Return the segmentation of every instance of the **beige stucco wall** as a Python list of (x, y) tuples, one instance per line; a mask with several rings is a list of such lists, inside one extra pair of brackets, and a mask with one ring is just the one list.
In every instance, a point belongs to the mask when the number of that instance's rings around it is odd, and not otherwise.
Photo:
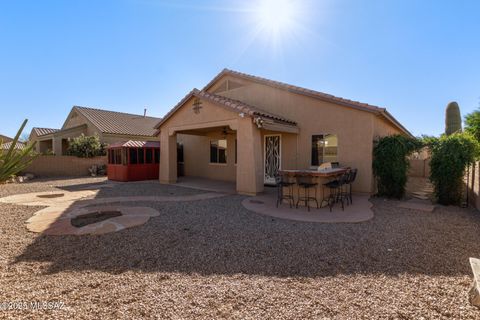
[[(167, 143), (169, 135), (179, 128), (214, 127), (231, 123), (237, 132), (238, 150), (238, 165), (234, 165), (233, 143), (228, 142), (228, 164), (222, 167), (209, 165), (209, 140), (214, 133), (209, 133), (205, 136), (183, 136), (179, 134), (175, 139), (184, 143), (185, 174), (223, 180), (237, 180), (237, 186), (249, 184), (244, 175), (250, 170), (253, 174), (249, 177), (256, 180), (253, 184), (258, 184), (260, 177), (263, 183), (263, 146), (264, 136), (268, 134), (281, 134), (281, 169), (302, 169), (311, 168), (311, 151), (312, 135), (321, 134), (336, 134), (338, 138), (338, 160), (342, 166), (358, 168), (359, 172), (353, 188), (355, 192), (374, 192), (374, 185), (371, 165), (372, 161), (373, 140), (377, 137), (401, 132), (397, 127), (372, 113), (293, 93), (261, 84), (226, 76), (208, 90), (240, 101), (297, 122), (299, 129), (299, 134), (272, 132), (252, 127), (250, 117), (241, 118), (237, 113), (203, 100), (201, 112), (197, 114), (192, 111), (193, 98), (188, 102), (161, 126), (163, 140)], [(235, 88), (227, 91), (217, 90), (223, 87), (225, 78), (236, 82)], [(160, 180), (169, 181), (176, 175), (165, 173), (162, 179), (162, 171)], [(249, 164), (240, 166), (242, 156)], [(166, 156), (168, 150), (163, 150), (164, 142), (162, 142), (162, 155)], [(242, 152), (253, 152), (251, 157), (246, 157)], [(243, 147), (246, 151), (240, 148), (241, 141), (244, 141)]]
[(379, 137), (397, 134), (401, 134), (402, 133), (399, 129), (395, 127), (389, 122), (384, 119), (377, 116), (374, 121), (374, 139), (378, 138)]
[(33, 160), (31, 164), (23, 171), (26, 173), (32, 173), (36, 176), (42, 177), (65, 176), (87, 176), (90, 174), (88, 169), (94, 165), (103, 165), (107, 164), (107, 157), (82, 158), (71, 156), (55, 156), (41, 155)]
[[(161, 147), (160, 166), (160, 183), (171, 183), (176, 181), (176, 142), (184, 142), (184, 165), (185, 175), (197, 176), (221, 180), (236, 181), (237, 191), (246, 194), (254, 194), (263, 190), (262, 171), (261, 137), (260, 131), (253, 123), (250, 117), (241, 118), (238, 113), (203, 100), (199, 114), (193, 111), (193, 98), (188, 101), (171, 117), (162, 124), (160, 136)], [(209, 164), (209, 158), (210, 140), (223, 137), (222, 128), (228, 128), (230, 132), (227, 137), (227, 164)], [(235, 167), (234, 141), (237, 136), (238, 163)]]
[(372, 192), (372, 171), (371, 166), (374, 130), (376, 117), (373, 113), (363, 111), (288, 92), (257, 83), (245, 83), (245, 86), (228, 91), (219, 94), (250, 104), (297, 122), (300, 129), (298, 136), (292, 137), (282, 133), (282, 169), (303, 169), (311, 167), (311, 143), (312, 135), (326, 133), (338, 135), (338, 160), (342, 166), (348, 166), (358, 168), (359, 172), (354, 188), (355, 191), (364, 192)]
[(230, 134), (226, 136), (227, 144), (227, 164), (222, 164), (210, 163), (210, 141), (215, 140), (226, 139), (220, 132), (212, 132), (204, 136), (179, 134), (176, 141), (184, 144), (184, 173), (186, 176), (201, 177), (218, 180), (227, 181), (236, 181), (235, 151), (235, 134)]
[[(173, 130), (180, 129), (180, 133), (176, 136), (176, 141), (184, 144), (184, 170), (186, 176), (202, 177), (207, 178), (228, 181), (236, 181), (236, 176), (235, 155), (234, 151), (236, 135), (231, 133), (227, 135), (227, 164), (210, 164), (210, 141), (225, 138), (221, 132), (222, 128), (226, 126), (230, 128), (229, 123), (237, 123), (239, 116), (235, 113), (212, 104), (208, 102), (203, 102), (202, 107), (199, 113), (195, 113), (192, 109), (193, 105), (193, 99), (190, 99), (187, 103), (162, 125), (162, 130), (166, 133)], [(194, 132), (186, 132), (185, 128), (191, 125), (197, 126), (200, 125), (208, 129)], [(210, 129), (207, 127), (213, 127), (216, 129)]]

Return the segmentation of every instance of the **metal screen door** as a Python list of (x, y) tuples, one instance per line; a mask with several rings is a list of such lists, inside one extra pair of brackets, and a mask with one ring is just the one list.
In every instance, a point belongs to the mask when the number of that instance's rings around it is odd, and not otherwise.
[(275, 178), (279, 171), (281, 166), (281, 135), (265, 135), (264, 138), (264, 184), (275, 184)]

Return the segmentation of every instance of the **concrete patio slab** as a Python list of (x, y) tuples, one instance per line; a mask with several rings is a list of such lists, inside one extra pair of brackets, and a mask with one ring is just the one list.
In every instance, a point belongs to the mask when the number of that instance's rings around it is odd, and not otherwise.
[(288, 204), (282, 204), (276, 209), (276, 199), (274, 194), (266, 194), (247, 198), (242, 201), (242, 205), (248, 210), (261, 214), (282, 219), (307, 222), (326, 223), (357, 223), (367, 221), (373, 218), (374, 214), (371, 208), (373, 206), (369, 199), (369, 195), (355, 195), (353, 199), (353, 204), (346, 206), (343, 212), (340, 204), (336, 204), (331, 213), (328, 207), (317, 209), (312, 207), (309, 213), (305, 207), (294, 208), (290, 208)]

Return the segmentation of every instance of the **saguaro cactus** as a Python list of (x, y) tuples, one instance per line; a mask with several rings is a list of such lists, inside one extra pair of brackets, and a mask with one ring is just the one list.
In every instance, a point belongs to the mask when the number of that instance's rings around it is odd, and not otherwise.
[(460, 110), (457, 102), (450, 102), (447, 106), (445, 116), (445, 133), (446, 135), (450, 135), (456, 132), (458, 132), (462, 130), (461, 119)]

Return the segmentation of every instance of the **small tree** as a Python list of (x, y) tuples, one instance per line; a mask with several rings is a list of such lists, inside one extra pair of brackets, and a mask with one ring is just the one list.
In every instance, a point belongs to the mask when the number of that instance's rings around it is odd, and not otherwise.
[(440, 204), (449, 205), (451, 204), (456, 205), (460, 203), (462, 195), (463, 185), (463, 179), (465, 172), (467, 166), (473, 162), (478, 157), (480, 148), (479, 143), (473, 136), (468, 133), (458, 133), (448, 136), (442, 136), (438, 141), (431, 149), (432, 155), (430, 166), (431, 168), (430, 179), (434, 186), (437, 199)]
[(374, 143), (373, 157), (373, 172), (377, 179), (378, 187), (378, 195), (395, 198), (402, 198), (405, 193), (405, 187), (407, 180), (407, 174), (409, 163), (407, 157), (415, 151), (420, 149), (423, 145), (419, 140), (400, 135), (384, 136)]
[(66, 154), (81, 157), (86, 158), (105, 155), (106, 153), (105, 149), (105, 145), (100, 142), (98, 135), (90, 136), (86, 136), (83, 134), (77, 137), (70, 140), (68, 149)]
[(477, 109), (471, 113), (467, 114), (464, 119), (465, 127), (465, 131), (469, 133), (474, 136), (477, 140), (478, 141), (480, 141), (480, 109)]
[[(6, 181), (13, 176), (17, 174), (26, 168), (33, 160), (36, 156), (34, 149), (36, 143), (32, 143), (25, 145), (23, 149), (18, 150), (16, 149), (17, 143), (22, 132), (28, 120), (24, 120), (21, 126), (11, 144), (10, 148), (7, 150), (0, 150), (0, 184)], [(4, 143), (0, 138), (0, 146)]]

